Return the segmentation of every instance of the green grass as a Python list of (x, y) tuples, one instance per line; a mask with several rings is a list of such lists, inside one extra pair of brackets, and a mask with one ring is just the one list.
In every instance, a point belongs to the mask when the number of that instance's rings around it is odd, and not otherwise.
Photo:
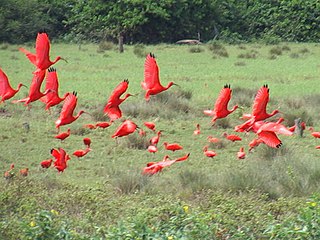
[[(51, 115), (45, 112), (42, 102), (33, 103), (30, 111), (21, 104), (12, 104), (10, 100), (0, 106), (0, 164), (2, 173), (9, 168), (11, 163), (15, 163), (16, 177), (10, 180), (0, 180), (0, 238), (46, 239), (50, 236), (73, 239), (129, 239), (182, 239), (223, 239), (229, 237), (236, 239), (250, 239), (292, 236), (292, 226), (287, 221), (289, 217), (297, 219), (309, 197), (320, 190), (318, 183), (320, 179), (319, 152), (314, 147), (320, 143), (306, 131), (303, 138), (282, 136), (283, 147), (276, 150), (260, 146), (247, 156), (245, 160), (238, 161), (236, 154), (242, 145), (248, 151), (248, 143), (255, 137), (252, 133), (248, 135), (240, 133), (244, 141), (234, 143), (223, 140), (218, 144), (211, 144), (210, 149), (217, 151), (217, 156), (212, 159), (205, 158), (202, 151), (209, 135), (222, 139), (222, 132), (232, 133), (234, 126), (243, 122), (238, 118), (251, 111), (251, 106), (256, 90), (266, 83), (270, 88), (270, 102), (268, 112), (278, 107), (286, 120), (285, 124), (291, 125), (299, 116), (316, 130), (320, 129), (319, 114), (320, 44), (306, 44), (284, 43), (275, 46), (254, 44), (200, 46), (201, 51), (190, 50), (190, 46), (163, 45), (135, 46), (125, 46), (125, 52), (120, 55), (110, 43), (82, 45), (80, 51), (77, 45), (51, 44), (51, 58), (60, 55), (67, 59), (68, 63), (62, 61), (55, 64), (60, 82), (60, 94), (70, 91), (78, 91), (78, 105), (76, 111), (84, 109), (93, 115), (83, 115), (71, 125), (62, 127), (62, 131), (71, 128), (71, 136), (62, 143), (52, 137), (56, 134), (54, 122), (58, 118), (61, 107), (53, 107)], [(148, 133), (144, 140), (136, 133), (128, 138), (121, 138), (116, 142), (111, 136), (121, 121), (117, 121), (107, 129), (84, 130), (84, 124), (107, 120), (102, 114), (102, 110), (111, 92), (124, 79), (129, 79), (129, 92), (137, 95), (126, 100), (121, 106), (123, 117), (131, 119)], [(34, 68), (24, 55), (17, 50), (20, 46), (4, 44), (0, 49), (1, 66), (15, 88), (20, 81), (29, 87)], [(140, 83), (143, 79), (144, 53), (155, 53), (160, 70), (160, 78), (163, 84), (173, 81), (181, 86), (175, 86), (146, 103)], [(40, 170), (40, 162), (51, 157), (49, 149), (62, 147), (70, 154), (77, 149), (84, 148), (82, 141), (83, 137), (91, 137), (93, 150), (80, 160), (72, 157), (64, 174), (58, 174), (55, 169)], [(225, 120), (218, 120), (215, 128), (210, 125), (210, 117), (205, 116), (201, 111), (213, 108), (216, 97), (224, 84), (231, 84), (234, 93), (229, 106), (239, 104), (244, 109), (238, 109)], [(168, 153), (173, 159), (190, 152), (190, 158), (186, 161), (177, 163), (155, 176), (145, 177), (140, 174), (148, 161), (159, 161)], [(145, 149), (147, 141), (156, 134), (144, 128), (145, 121), (155, 121), (157, 130), (163, 130), (158, 147), (159, 151), (154, 156)], [(167, 153), (162, 145), (165, 141), (179, 143), (185, 148), (181, 151)], [(30, 175), (26, 178), (19, 177), (18, 169), (29, 167)], [(23, 87), (14, 99), (24, 98), (29, 91)], [(201, 125), (201, 134), (194, 137), (193, 132), (197, 123)], [(190, 214), (184, 211), (184, 205), (190, 206)], [(227, 54), (222, 57), (217, 54), (221, 49)], [(29, 124), (30, 130), (26, 132), (25, 123)], [(51, 213), (51, 209), (58, 211), (58, 215)], [(287, 236), (283, 229), (290, 231)]]

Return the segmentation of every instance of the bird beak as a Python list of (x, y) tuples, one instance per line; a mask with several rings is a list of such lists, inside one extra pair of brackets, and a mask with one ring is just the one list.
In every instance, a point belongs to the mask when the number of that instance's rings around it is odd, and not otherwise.
[(181, 87), (181, 86), (175, 83), (171, 84), (173, 85), (177, 85), (175, 86)]
[(60, 59), (66, 62), (67, 63), (69, 62), (64, 58), (60, 57)]
[(27, 86), (23, 84), (21, 86), (28, 88), (27, 87)]

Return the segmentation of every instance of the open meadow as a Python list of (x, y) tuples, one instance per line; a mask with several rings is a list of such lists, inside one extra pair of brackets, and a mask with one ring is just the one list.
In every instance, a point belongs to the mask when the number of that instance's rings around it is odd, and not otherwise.
[[(51, 114), (44, 109), (44, 104), (39, 101), (33, 103), (29, 110), (21, 102), (13, 105), (12, 101), (26, 97), (29, 90), (22, 87), (15, 97), (0, 105), (0, 168), (3, 174), (14, 162), (16, 175), (11, 179), (0, 179), (0, 239), (295, 239), (320, 239), (320, 150), (315, 148), (320, 143), (320, 139), (314, 138), (308, 129), (313, 126), (314, 131), (320, 131), (320, 43), (283, 43), (276, 45), (251, 44), (231, 45), (212, 43), (197, 46), (159, 45), (145, 45), (125, 46), (125, 53), (117, 53), (116, 47), (108, 42), (78, 45), (52, 42), (50, 57), (54, 58), (59, 55), (68, 60), (55, 63), (59, 80), (59, 95), (76, 90), (78, 98), (76, 113), (82, 109), (91, 114), (84, 114), (72, 124), (61, 127), (60, 132), (71, 129), (71, 136), (62, 142), (54, 137), (57, 133), (55, 122), (59, 116), (62, 104), (51, 108)], [(307, 126), (302, 137), (279, 135), (283, 145), (277, 149), (262, 144), (249, 153), (249, 143), (254, 137), (255, 133), (235, 133), (242, 137), (242, 141), (232, 142), (225, 139), (222, 133), (235, 134), (234, 127), (244, 122), (240, 117), (245, 113), (251, 113), (252, 105), (256, 91), (266, 83), (271, 90), (267, 113), (279, 108), (280, 113), (267, 120), (275, 121), (280, 117), (285, 118), (284, 125), (292, 126), (296, 118), (301, 118)], [(29, 87), (34, 67), (16, 45), (1, 44), (0, 49), (0, 67), (7, 75), (14, 89), (20, 82)], [(103, 109), (113, 89), (124, 79), (129, 79), (128, 93), (135, 94), (120, 105), (123, 116), (108, 128), (87, 129), (84, 125), (110, 120), (103, 113)], [(171, 81), (179, 84), (145, 102), (141, 83), (144, 77), (144, 60), (149, 51), (154, 53), (160, 70), (160, 80), (164, 86)], [(229, 109), (237, 103), (240, 107), (226, 118), (218, 120), (212, 127), (210, 117), (203, 114), (203, 110), (212, 109), (219, 93), (225, 84), (231, 84), (232, 94)], [(65, 171), (60, 174), (55, 168), (41, 169), (40, 161), (51, 158), (50, 149), (63, 147), (71, 158)], [(152, 176), (141, 175), (142, 170), (148, 162), (161, 161), (166, 154), (175, 159), (188, 153), (189, 159), (175, 164)], [(114, 140), (111, 136), (124, 119), (130, 119), (147, 132), (145, 137), (140, 136), (137, 132)], [(143, 125), (148, 121), (155, 122), (157, 130), (162, 130), (157, 153), (152, 154), (147, 151), (149, 139), (156, 134)], [(85, 136), (91, 138), (91, 151), (81, 159), (72, 156), (73, 151), (84, 148), (82, 140)], [(182, 144), (183, 149), (172, 153), (163, 148), (163, 142)], [(202, 149), (206, 145), (218, 154), (213, 158), (205, 157)], [(244, 147), (247, 158), (240, 160), (236, 157), (240, 147)], [(29, 168), (28, 177), (21, 177), (18, 171), (23, 168)], [(217, 143), (209, 143), (207, 139), (210, 135), (221, 140)], [(197, 124), (200, 124), (200, 135), (193, 134)], [(22, 47), (33, 51), (33, 43)]]

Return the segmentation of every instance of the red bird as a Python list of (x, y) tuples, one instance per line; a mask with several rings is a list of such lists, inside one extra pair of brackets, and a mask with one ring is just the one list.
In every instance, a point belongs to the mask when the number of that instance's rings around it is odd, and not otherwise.
[(10, 168), (7, 172), (6, 170), (4, 174), (5, 179), (9, 179), (13, 177), (14, 177), (14, 170), (13, 172), (14, 168), (14, 164), (12, 164), (11, 163)]
[(57, 105), (64, 100), (70, 94), (69, 92), (65, 93), (63, 97), (61, 99), (59, 96), (58, 92), (59, 86), (57, 74), (56, 69), (52, 68), (49, 68), (48, 71), (46, 78), (46, 81), (45, 90), (49, 90), (50, 89), (51, 91), (43, 97), (40, 100), (44, 102), (46, 105), (45, 110), (49, 110), (50, 112), (50, 108), (56, 105)]
[(260, 139), (258, 138), (255, 139), (253, 139), (249, 144), (249, 148), (250, 146), (249, 151), (250, 152), (251, 152), (253, 148), (258, 147), (256, 146), (261, 145), (259, 144), (264, 142)]
[(60, 172), (63, 172), (67, 167), (67, 161), (71, 159), (70, 158), (68, 154), (67, 154), (63, 148), (59, 148), (59, 151), (55, 149), (52, 149), (51, 152), (52, 155), (55, 159), (54, 163), (54, 167)]
[(276, 109), (269, 114), (266, 112), (266, 108), (269, 101), (269, 90), (268, 85), (263, 85), (258, 91), (254, 100), (253, 109), (252, 108), (252, 113), (251, 115), (249, 114), (244, 115), (244, 118), (251, 118), (252, 121), (259, 121), (264, 120), (275, 115), (275, 114), (279, 113), (279, 110)]
[(91, 151), (92, 150), (88, 147), (84, 150), (76, 150), (75, 153), (74, 151), (72, 155), (73, 155), (79, 158), (82, 157), (84, 157), (87, 153)]
[(194, 130), (193, 134), (195, 135), (199, 135), (201, 133), (200, 128), (200, 124), (197, 124), (196, 126), (196, 130)]
[(126, 136), (132, 133), (137, 129), (137, 125), (133, 122), (129, 120), (125, 120), (117, 129), (115, 132), (112, 136), (112, 138), (114, 138)]
[(45, 160), (40, 163), (41, 167), (44, 168), (49, 168), (51, 165), (53, 161), (53, 159), (47, 159), (49, 160)]
[(320, 145), (319, 145), (315, 147), (316, 149), (320, 149)]
[(77, 96), (76, 98), (77, 93), (75, 92), (71, 93), (73, 94), (68, 95), (64, 102), (64, 104), (61, 111), (60, 116), (56, 121), (55, 124), (59, 131), (60, 126), (66, 125), (71, 123), (78, 119), (79, 118), (81, 114), (86, 113), (86, 112), (82, 110), (75, 116), (73, 116), (74, 111), (77, 104)]
[(91, 139), (89, 138), (83, 138), (83, 141), (84, 145), (88, 147), (89, 149), (91, 144)]
[(54, 138), (59, 139), (62, 141), (66, 139), (66, 138), (70, 136), (71, 131), (69, 127), (67, 130), (67, 132), (63, 132), (55, 136)]
[(165, 87), (160, 84), (159, 74), (159, 70), (155, 57), (152, 53), (151, 53), (147, 55), (144, 66), (144, 81), (140, 83), (142, 87), (145, 91), (146, 90), (145, 98), (148, 102), (150, 98), (150, 95), (155, 95), (160, 93), (168, 89), (173, 85), (178, 85), (173, 82), (169, 82), (167, 86)]
[(208, 151), (208, 146), (207, 145), (203, 147), (203, 149), (204, 155), (210, 158), (212, 158), (216, 156), (217, 155), (216, 152), (209, 150)]
[(320, 132), (312, 132), (311, 135), (316, 138), (320, 138)]
[(153, 131), (155, 131), (155, 123), (151, 122), (144, 122), (144, 125), (148, 128)]
[(95, 127), (98, 128), (99, 127), (105, 129), (103, 128), (108, 128), (111, 124), (111, 122), (99, 122), (95, 124)]
[(91, 129), (96, 129), (96, 125), (94, 124), (86, 124), (82, 127), (86, 128)]
[(0, 96), (1, 98), (0, 103), (11, 98), (19, 91), (22, 86), (23, 86), (27, 87), (24, 84), (20, 83), (18, 84), (17, 89), (13, 89), (10, 84), (7, 76), (0, 67)]
[(151, 145), (147, 147), (149, 148), (147, 150), (151, 153), (156, 153), (158, 150), (156, 146)]
[(245, 155), (244, 149), (242, 146), (237, 154), (238, 159), (245, 159), (246, 153)]
[(62, 60), (66, 61), (66, 60), (59, 56), (52, 62), (49, 57), (50, 47), (50, 42), (47, 33), (43, 32), (39, 32), (37, 35), (36, 42), (36, 48), (35, 46), (36, 53), (34, 54), (30, 52), (23, 48), (19, 48), (20, 51), (26, 54), (27, 57), (33, 65), (34, 64), (37, 68), (36, 72), (48, 69), (51, 65), (55, 64), (57, 61)]
[(213, 125), (217, 119), (225, 118), (226, 117), (238, 108), (238, 105), (236, 105), (230, 110), (228, 110), (228, 104), (231, 98), (231, 95), (232, 91), (230, 87), (230, 85), (225, 85), (223, 89), (221, 90), (219, 95), (215, 103), (214, 109), (212, 110), (204, 110), (204, 114), (211, 116), (213, 116), (212, 121)]
[(170, 143), (164, 142), (163, 145), (164, 145), (166, 150), (169, 150), (174, 152), (175, 151), (183, 149), (184, 148), (180, 145), (176, 143), (168, 144)]
[(161, 131), (162, 130), (158, 131), (156, 136), (155, 136), (150, 139), (150, 143), (155, 146), (158, 144), (160, 138), (161, 132)]
[(24, 177), (28, 176), (28, 173), (29, 169), (27, 168), (23, 168), (25, 169), (22, 169), (19, 171), (21, 176), (25, 176)]
[(122, 114), (121, 109), (120, 111), (119, 105), (129, 97), (134, 95), (130, 94), (127, 94), (123, 97), (125, 98), (120, 98), (122, 94), (123, 94), (127, 91), (129, 83), (128, 79), (124, 80), (115, 88), (110, 96), (106, 105), (104, 108), (104, 113), (109, 117), (111, 121), (121, 118)]
[(141, 137), (145, 137), (146, 136), (146, 132), (142, 129), (139, 130), (139, 134)]
[(214, 143), (218, 143), (220, 140), (217, 138), (210, 136), (207, 137), (208, 142)]
[(44, 70), (42, 71), (41, 71), (34, 73), (34, 78), (33, 76), (32, 82), (30, 86), (29, 93), (28, 97), (18, 100), (14, 100), (13, 103), (22, 102), (26, 103), (24, 105), (26, 106), (32, 102), (38, 100), (52, 91), (51, 89), (47, 89), (43, 94), (40, 90), (41, 86), (45, 76), (45, 70)]
[(241, 141), (243, 139), (241, 137), (237, 135), (231, 134), (230, 135), (226, 133), (223, 133), (223, 136), (227, 139), (233, 142), (237, 141)]

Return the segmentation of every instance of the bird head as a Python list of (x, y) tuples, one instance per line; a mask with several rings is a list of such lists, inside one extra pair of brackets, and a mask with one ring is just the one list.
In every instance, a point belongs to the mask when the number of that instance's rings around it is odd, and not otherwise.
[(67, 63), (69, 62), (64, 58), (63, 58), (60, 56), (58, 56), (54, 62), (56, 62), (60, 60), (62, 60), (66, 62)]
[(19, 83), (17, 88), (20, 89), (22, 86), (27, 88), (27, 86), (21, 83)]

